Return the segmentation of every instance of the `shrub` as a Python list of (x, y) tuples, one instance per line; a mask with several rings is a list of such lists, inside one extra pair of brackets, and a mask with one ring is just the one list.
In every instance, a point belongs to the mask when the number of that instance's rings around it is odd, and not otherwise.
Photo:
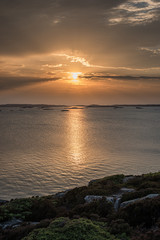
[(63, 198), (62, 199), (62, 204), (65, 204), (69, 206), (69, 207), (73, 207), (77, 204), (84, 203), (85, 191), (88, 188), (86, 187), (81, 187), (79, 188), (75, 188), (67, 192)]
[(130, 239), (133, 240), (159, 240), (160, 238), (160, 229), (155, 229), (157, 230), (150, 230), (146, 232), (142, 233), (142, 231), (138, 231), (136, 232), (135, 230), (134, 236)]
[(23, 224), (19, 227), (11, 229), (5, 229), (5, 230), (1, 232), (0, 240), (20, 240), (27, 235), (32, 231), (37, 228), (48, 227), (48, 226), (50, 223), (52, 221), (47, 219), (40, 222), (40, 223), (36, 225), (24, 224)]
[(114, 175), (100, 179), (95, 180), (90, 182), (89, 185), (89, 186), (98, 184), (105, 185), (109, 183), (107, 182), (111, 182), (115, 184), (121, 184), (123, 183), (124, 175), (122, 174), (118, 174), (120, 175)]
[(147, 188), (147, 189), (142, 190), (128, 193), (124, 193), (121, 199), (121, 202), (132, 200), (134, 199), (143, 197), (149, 194), (156, 193), (160, 193), (160, 190), (158, 189)]
[(15, 218), (21, 219), (27, 221), (39, 221), (45, 218), (52, 218), (56, 216), (56, 207), (55, 209), (56, 204), (55, 200), (51, 197), (36, 197), (32, 198), (28, 198), (11, 200), (10, 202), (4, 205), (0, 206), (0, 221), (2, 222)]
[(129, 180), (126, 184), (126, 186), (130, 186), (136, 188), (138, 190), (145, 189), (149, 188), (158, 189), (160, 190), (160, 172), (156, 172), (158, 173), (154, 173), (144, 174), (140, 176), (138, 176), (134, 178)]
[(141, 201), (139, 201), (129, 205), (126, 207), (122, 209), (120, 209), (119, 214), (119, 218), (123, 218), (126, 221), (132, 226), (136, 226), (141, 225), (143, 224), (146, 228), (153, 226), (156, 222), (160, 216), (160, 197), (159, 197), (152, 199), (148, 199)]
[(108, 202), (107, 202), (105, 198), (102, 198), (102, 199), (88, 203), (78, 205), (72, 210), (74, 215), (79, 215), (84, 216), (84, 212), (85, 214), (85, 216), (90, 218), (90, 215), (95, 214), (96, 214), (101, 217), (105, 217), (112, 213), (113, 211), (113, 207), (112, 203)]
[(78, 204), (82, 204), (86, 201), (84, 201), (85, 196), (90, 195), (97, 195), (106, 196), (112, 194), (116, 192), (121, 188), (123, 181), (124, 175), (115, 175), (113, 176), (112, 176), (101, 179), (96, 180), (89, 183), (88, 187), (84, 186), (86, 187), (75, 188), (72, 190), (68, 191), (65, 195), (62, 200), (62, 204), (66, 204), (69, 208), (73, 208), (74, 207)]
[(124, 233), (128, 235), (130, 234), (132, 229), (131, 228), (129, 224), (127, 223), (122, 219), (115, 219), (117, 220), (113, 220), (110, 225), (109, 228), (109, 232), (113, 234), (122, 234)]
[(32, 212), (31, 214), (32, 199), (30, 198), (26, 199), (18, 199), (12, 200), (8, 203), (4, 205), (0, 206), (0, 221), (6, 221), (13, 218), (13, 217), (17, 218), (26, 219), (30, 217), (28, 216), (31, 216)]
[(45, 229), (44, 228), (37, 230), (35, 230), (22, 240), (38, 240), (42, 239), (49, 240), (53, 239), (58, 240), (109, 240), (117, 240), (119, 239), (115, 237), (109, 233), (108, 233), (106, 229), (104, 228), (99, 224), (94, 223), (89, 220), (81, 219), (70, 220), (65, 218), (59, 218), (61, 219), (57, 219), (51, 223), (49, 227)]

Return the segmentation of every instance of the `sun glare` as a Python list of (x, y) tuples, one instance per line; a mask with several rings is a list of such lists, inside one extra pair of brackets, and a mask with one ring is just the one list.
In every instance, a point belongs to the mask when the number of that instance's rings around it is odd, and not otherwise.
[(72, 73), (73, 80), (74, 78), (76, 80), (78, 77), (78, 73), (76, 72), (74, 73)]
[(82, 73), (80, 72), (73, 72), (71, 73), (72, 81), (72, 82), (77, 83), (79, 82), (79, 75)]

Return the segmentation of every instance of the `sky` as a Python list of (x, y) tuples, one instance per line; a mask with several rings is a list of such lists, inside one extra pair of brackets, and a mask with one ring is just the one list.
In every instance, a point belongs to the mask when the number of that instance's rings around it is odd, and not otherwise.
[(73, 104), (160, 104), (160, 0), (58, 0), (0, 0), (0, 104), (13, 103), (18, 103)]

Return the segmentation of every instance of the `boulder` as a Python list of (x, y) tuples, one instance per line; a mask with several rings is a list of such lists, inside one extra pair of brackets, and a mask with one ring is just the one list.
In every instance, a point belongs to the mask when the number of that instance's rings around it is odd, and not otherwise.
[(141, 198), (138, 198), (131, 200), (123, 202), (120, 204), (120, 208), (122, 208), (126, 207), (131, 204), (133, 203), (147, 199), (150, 199), (155, 198), (159, 196), (160, 196), (160, 194), (150, 194), (146, 196)]
[(115, 211), (118, 211), (120, 205), (121, 199), (121, 197), (118, 197), (115, 199), (114, 206)]
[(131, 175), (127, 176), (125, 176), (123, 180), (123, 183), (126, 183), (130, 180), (135, 178), (135, 176)]
[(103, 196), (89, 195), (88, 195), (84, 198), (86, 202), (87, 203), (91, 203), (93, 201), (99, 200), (103, 198), (107, 199), (105, 200), (114, 204), (114, 197), (110, 196), (112, 197)]
[(17, 227), (21, 225), (22, 221), (22, 220), (14, 218), (12, 220), (1, 223), (0, 226), (2, 229), (11, 228)]
[(59, 192), (54, 195), (54, 197), (59, 198), (60, 198), (64, 197), (67, 192), (71, 190), (72, 189), (69, 189), (61, 192)]
[(117, 211), (119, 209), (122, 195), (125, 193), (135, 192), (134, 191), (136, 190), (129, 188), (121, 188), (119, 192), (116, 194), (114, 194), (110, 196), (103, 196), (91, 195), (87, 195), (84, 199), (86, 203), (91, 203), (93, 201), (99, 200), (103, 198), (103, 197), (107, 200), (105, 201), (111, 202), (114, 206), (115, 211)]

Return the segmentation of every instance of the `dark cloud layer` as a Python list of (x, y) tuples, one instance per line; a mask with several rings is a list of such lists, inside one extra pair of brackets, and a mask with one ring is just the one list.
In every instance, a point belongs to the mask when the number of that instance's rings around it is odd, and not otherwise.
[(123, 0), (112, 1), (114, 0), (83, 0), (79, 1), (71, 0), (60, 0), (56, 2), (60, 4), (58, 5), (64, 9), (79, 9), (77, 10), (88, 9), (86, 10), (91, 9), (109, 9), (114, 7), (123, 2), (125, 2), (125, 0), (121, 1)]
[(43, 83), (51, 81), (55, 81), (59, 79), (57, 78), (53, 78), (49, 79), (41, 78), (23, 77), (0, 77), (0, 91), (9, 90), (14, 90), (12, 89), (23, 87), (32, 85), (37, 84)]
[(105, 81), (105, 79), (110, 80), (112, 79), (113, 80), (131, 81), (141, 81), (145, 80), (143, 81), (147, 80), (160, 81), (160, 77), (150, 76), (117, 76), (113, 75), (115, 76), (107, 75), (97, 75), (93, 74), (95, 75), (87, 75), (83, 78), (95, 80), (100, 80), (104, 79)]
[[(1, 31), (0, 44), (0, 53), (9, 55), (12, 54), (19, 54), (40, 53), (69, 48), (73, 48), (73, 46), (76, 42), (77, 38), (86, 38), (85, 42), (92, 40), (88, 37), (91, 35), (91, 37), (96, 36), (97, 30), (101, 34), (96, 26), (99, 22), (103, 22), (103, 14), (113, 7), (117, 6), (121, 1), (91, 0), (83, 0), (79, 1), (67, 0), (33, 0), (23, 1), (14, 0), (16, 1), (8, 0), (0, 0), (0, 27)], [(78, 44), (74, 47), (78, 50)], [(89, 33), (87, 35), (88, 29)]]

